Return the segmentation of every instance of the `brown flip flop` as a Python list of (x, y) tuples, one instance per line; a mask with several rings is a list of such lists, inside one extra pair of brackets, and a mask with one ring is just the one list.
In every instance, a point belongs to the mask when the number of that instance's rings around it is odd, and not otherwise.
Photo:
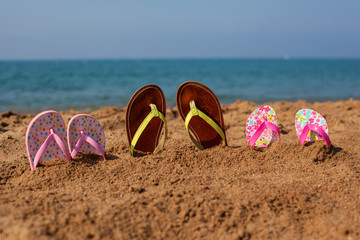
[[(220, 104), (215, 94), (206, 86), (197, 82), (190, 81), (182, 84), (177, 91), (177, 106), (180, 114), (185, 123), (188, 134), (193, 143), (201, 150), (219, 145), (222, 141), (226, 147), (227, 143), (225, 132), (224, 121)], [(189, 128), (192, 133), (190, 135)]]
[[(166, 113), (166, 104), (164, 95), (162, 91), (158, 86), (151, 84), (152, 85), (147, 85), (137, 90), (130, 100), (127, 107), (125, 124), (126, 122), (126, 128), (130, 150), (131, 155), (134, 156), (134, 150), (144, 153), (155, 153), (159, 151), (163, 148), (167, 134), (167, 125), (165, 117)], [(161, 134), (161, 130), (164, 124), (165, 122), (165, 133), (159, 144), (159, 138)]]

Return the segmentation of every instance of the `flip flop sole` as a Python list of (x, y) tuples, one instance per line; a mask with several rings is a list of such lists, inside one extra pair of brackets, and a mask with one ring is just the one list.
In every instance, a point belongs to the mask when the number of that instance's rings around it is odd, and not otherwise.
[[(164, 95), (160, 87), (152, 84), (143, 87), (136, 91), (130, 100), (127, 107), (126, 114), (126, 129), (129, 145), (130, 146), (132, 140), (136, 132), (140, 125), (146, 117), (151, 111), (150, 104), (155, 104), (158, 110), (166, 117), (166, 104)], [(163, 121), (159, 118), (153, 118), (149, 123), (141, 135), (134, 149), (137, 151), (145, 153), (150, 153), (154, 152), (159, 140), (161, 134), (161, 130), (163, 126)]]
[[(52, 128), (56, 134), (60, 137), (63, 142), (66, 143), (66, 133), (64, 121), (60, 114), (55, 111), (50, 110), (38, 114), (29, 124), (26, 133), (26, 147), (31, 166), (32, 165), (36, 154), (50, 133), (50, 128)], [(52, 160), (56, 158), (63, 158), (65, 157), (62, 151), (55, 141), (52, 139), (49, 145), (44, 154), (40, 158), (39, 162), (43, 162), (48, 160)]]
[[(203, 112), (213, 120), (217, 125), (221, 127), (225, 135), (224, 120), (220, 104), (215, 94), (206, 86), (200, 83), (191, 81), (181, 84), (177, 91), (177, 96), (176, 98), (178, 110), (180, 115), (184, 121), (187, 115), (190, 110), (190, 101), (194, 101), (197, 108)], [(191, 132), (196, 139), (204, 148), (208, 148), (219, 145), (223, 140), (213, 127), (212, 127), (201, 118), (197, 116), (193, 116), (189, 123), (189, 128)]]
[[(246, 136), (248, 144), (251, 138), (259, 127), (265, 120), (276, 125), (277, 124), (277, 120), (275, 111), (272, 107), (268, 106), (261, 106), (252, 112), (248, 118), (246, 124)], [(275, 142), (276, 141), (278, 137), (277, 135), (273, 130), (269, 129), (265, 129), (257, 140), (254, 146), (261, 147), (267, 147), (271, 142)]]
[[(81, 137), (81, 132), (82, 130), (85, 134), (93, 139), (105, 150), (105, 135), (103, 130), (99, 122), (93, 117), (89, 115), (85, 114), (80, 114), (71, 118), (71, 119), (68, 125), (67, 132), (68, 146), (71, 153), (77, 143)], [(99, 152), (90, 144), (85, 141), (82, 145), (78, 152), (81, 152), (85, 154), (99, 154)]]
[[(317, 126), (322, 128), (326, 133), (328, 135), (329, 135), (328, 126), (326, 121), (324, 117), (319, 113), (313, 110), (309, 109), (301, 109), (296, 113), (295, 118), (295, 125), (296, 131), (298, 138), (299, 138), (304, 128), (307, 124), (313, 124)], [(309, 141), (312, 142), (318, 140), (324, 140), (324, 138), (319, 134), (313, 131), (309, 131), (309, 132), (306, 137), (305, 141)]]

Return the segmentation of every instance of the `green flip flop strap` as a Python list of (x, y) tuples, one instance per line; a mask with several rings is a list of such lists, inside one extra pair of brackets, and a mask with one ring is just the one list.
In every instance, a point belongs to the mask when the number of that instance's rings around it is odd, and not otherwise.
[(167, 136), (168, 131), (166, 119), (164, 115), (159, 111), (158, 110), (155, 104), (150, 104), (151, 110), (151, 111), (146, 117), (140, 125), (136, 132), (135, 133), (132, 139), (130, 148), (132, 157), (136, 144), (144, 130), (145, 130), (147, 126), (154, 117), (159, 117), (165, 124), (165, 132), (157, 147), (155, 148), (154, 153), (156, 153), (161, 150), (163, 149)]
[(208, 116), (200, 110), (196, 108), (195, 102), (193, 100), (191, 101), (190, 102), (190, 110), (187, 115), (185, 119), (185, 126), (189, 136), (192, 141), (195, 145), (195, 146), (201, 150), (203, 150), (204, 149), (202, 145), (190, 134), (189, 128), (188, 126), (190, 121), (194, 116), (198, 116), (208, 123), (221, 137), (223, 139), (223, 143), (225, 147), (226, 146), (226, 142), (225, 135), (221, 127)]

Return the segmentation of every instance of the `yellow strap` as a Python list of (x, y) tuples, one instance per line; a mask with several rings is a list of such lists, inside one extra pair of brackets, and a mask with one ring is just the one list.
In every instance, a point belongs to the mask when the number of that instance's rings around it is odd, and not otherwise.
[(159, 117), (165, 124), (165, 133), (159, 143), (157, 147), (155, 148), (154, 153), (156, 153), (161, 150), (163, 149), (165, 141), (166, 141), (168, 129), (167, 128), (167, 123), (165, 118), (163, 114), (159, 111), (158, 110), (155, 104), (150, 104), (151, 110), (151, 111), (146, 117), (140, 125), (136, 132), (135, 133), (133, 138), (131, 142), (130, 151), (131, 149), (131, 154), (133, 157), (133, 154), (136, 144), (140, 137), (143, 132), (152, 119), (152, 118), (157, 117)]
[(203, 112), (196, 108), (195, 102), (193, 100), (191, 101), (190, 102), (190, 110), (187, 115), (185, 119), (185, 126), (189, 136), (193, 143), (201, 150), (203, 150), (204, 149), (202, 145), (191, 135), (188, 126), (190, 121), (193, 116), (198, 116), (204, 120), (215, 130), (216, 130), (223, 140), (223, 142), (224, 146), (228, 145), (226, 143), (225, 135), (221, 127)]

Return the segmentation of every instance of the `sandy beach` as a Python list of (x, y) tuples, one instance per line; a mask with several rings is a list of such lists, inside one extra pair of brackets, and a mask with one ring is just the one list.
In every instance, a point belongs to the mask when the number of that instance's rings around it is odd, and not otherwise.
[[(105, 130), (107, 161), (103, 161), (101, 156), (80, 154), (70, 162), (60, 159), (41, 165), (34, 171), (30, 171), (25, 144), (26, 127), (35, 115), (7, 112), (0, 114), (0, 239), (197, 239), (360, 239), (360, 233), (360, 101), (351, 99), (346, 101), (316, 103), (309, 103), (304, 101), (267, 103), (276, 110), (281, 134), (281, 143), (273, 143), (269, 148), (252, 148), (246, 144), (245, 125), (248, 115), (259, 106), (252, 102), (240, 101), (223, 106), (228, 147), (220, 146), (202, 151), (197, 150), (188, 137), (182, 120), (175, 108), (168, 108), (166, 114), (169, 130), (168, 138), (163, 151), (157, 154), (134, 158), (130, 157), (125, 127), (125, 108), (107, 107), (88, 113), (96, 118)], [(324, 140), (302, 146), (297, 139), (294, 123), (295, 113), (302, 108), (315, 109), (327, 119), (332, 147), (328, 149)], [(69, 111), (61, 113), (67, 125), (71, 117), (82, 111)]]

